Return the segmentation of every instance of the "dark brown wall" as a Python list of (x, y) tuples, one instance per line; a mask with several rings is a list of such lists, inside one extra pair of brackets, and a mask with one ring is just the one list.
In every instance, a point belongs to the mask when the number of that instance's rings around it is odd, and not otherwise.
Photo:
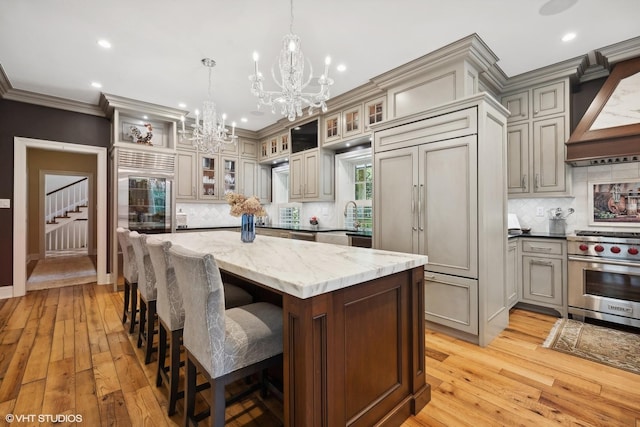
[(13, 281), (13, 188), (14, 136), (102, 147), (108, 147), (110, 138), (110, 122), (107, 118), (44, 107), (18, 102), (0, 99), (0, 198), (11, 199), (11, 209), (0, 209), (0, 286), (12, 285)]
[(571, 132), (575, 129), (579, 122), (583, 117), (592, 102), (606, 80), (608, 78), (606, 77), (598, 79), (592, 80), (581, 84), (577, 84), (572, 87), (571, 104)]

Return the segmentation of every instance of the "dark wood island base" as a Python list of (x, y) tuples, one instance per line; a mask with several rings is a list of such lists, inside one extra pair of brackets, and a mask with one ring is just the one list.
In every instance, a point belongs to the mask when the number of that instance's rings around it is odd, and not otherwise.
[(287, 294), (283, 294), (284, 326), (284, 414), (286, 426), (398, 426), (410, 416), (418, 413), (430, 400), (430, 386), (426, 383), (425, 372), (424, 272), (422, 266), (324, 294), (302, 299)]

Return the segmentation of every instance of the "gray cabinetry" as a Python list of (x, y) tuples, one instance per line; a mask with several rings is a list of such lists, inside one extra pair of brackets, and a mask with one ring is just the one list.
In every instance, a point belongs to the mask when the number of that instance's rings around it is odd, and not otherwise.
[(516, 239), (511, 239), (508, 241), (507, 252), (507, 262), (506, 281), (507, 299), (509, 308), (513, 307), (520, 299), (521, 287), (519, 278), (520, 264), (520, 259), (518, 255), (518, 243)]
[(290, 169), (289, 200), (299, 202), (329, 200), (333, 200), (334, 196), (334, 153), (320, 148), (316, 148), (297, 153), (290, 156)]
[(484, 346), (508, 324), (507, 291), (505, 287), (506, 237), (506, 194), (505, 190), (506, 136), (505, 110), (491, 98), (482, 94), (422, 113), (372, 126), (374, 133), (374, 248), (425, 254), (430, 258), (425, 268), (425, 317), (430, 327)]
[(508, 155), (507, 173), (508, 177), (507, 185), (509, 196), (514, 197), (542, 197), (571, 195), (569, 166), (565, 164), (565, 143), (569, 135), (569, 83), (568, 78), (553, 82), (541, 84), (532, 88), (503, 96), (502, 103), (511, 113), (508, 119), (507, 141)]
[(566, 241), (558, 239), (543, 239), (521, 238), (521, 253), (522, 289), (521, 302), (556, 309), (565, 318), (567, 314), (566, 301)]

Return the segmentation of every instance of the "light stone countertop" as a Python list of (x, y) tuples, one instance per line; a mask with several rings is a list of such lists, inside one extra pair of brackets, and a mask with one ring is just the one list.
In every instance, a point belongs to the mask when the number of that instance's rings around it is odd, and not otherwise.
[(370, 280), (425, 265), (428, 260), (427, 256), (421, 255), (288, 239), (257, 235), (253, 243), (243, 243), (240, 238), (240, 233), (232, 231), (209, 231), (202, 232), (163, 234), (153, 234), (148, 237), (171, 242), (197, 252), (212, 253), (220, 269), (244, 278), (249, 279), (281, 292), (303, 299), (340, 289)]

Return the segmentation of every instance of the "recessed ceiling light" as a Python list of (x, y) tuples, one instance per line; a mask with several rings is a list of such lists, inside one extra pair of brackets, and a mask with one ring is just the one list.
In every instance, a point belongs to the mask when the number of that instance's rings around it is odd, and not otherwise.
[(106, 49), (108, 49), (112, 47), (111, 43), (108, 40), (104, 39), (100, 39), (99, 41), (98, 39), (98, 44), (102, 47)]
[(248, 119), (245, 117), (243, 117), (239, 120), (244, 123), (248, 122)]
[(571, 32), (566, 34), (562, 37), (562, 41), (564, 42), (567, 42), (572, 40), (576, 37), (576, 33)]
[(181, 102), (182, 103), (180, 103), (177, 105), (181, 108), (186, 108), (187, 106), (186, 104)]
[(340, 65), (337, 65), (336, 70), (340, 72), (344, 72), (346, 69), (346, 65), (342, 64), (338, 64)]
[(346, 143), (346, 147), (350, 147), (350, 143)]
[(102, 88), (102, 84), (98, 82), (92, 82), (91, 85), (92, 87), (97, 88)]
[(143, 119), (146, 120), (148, 120), (148, 116), (147, 115), (143, 115)]

